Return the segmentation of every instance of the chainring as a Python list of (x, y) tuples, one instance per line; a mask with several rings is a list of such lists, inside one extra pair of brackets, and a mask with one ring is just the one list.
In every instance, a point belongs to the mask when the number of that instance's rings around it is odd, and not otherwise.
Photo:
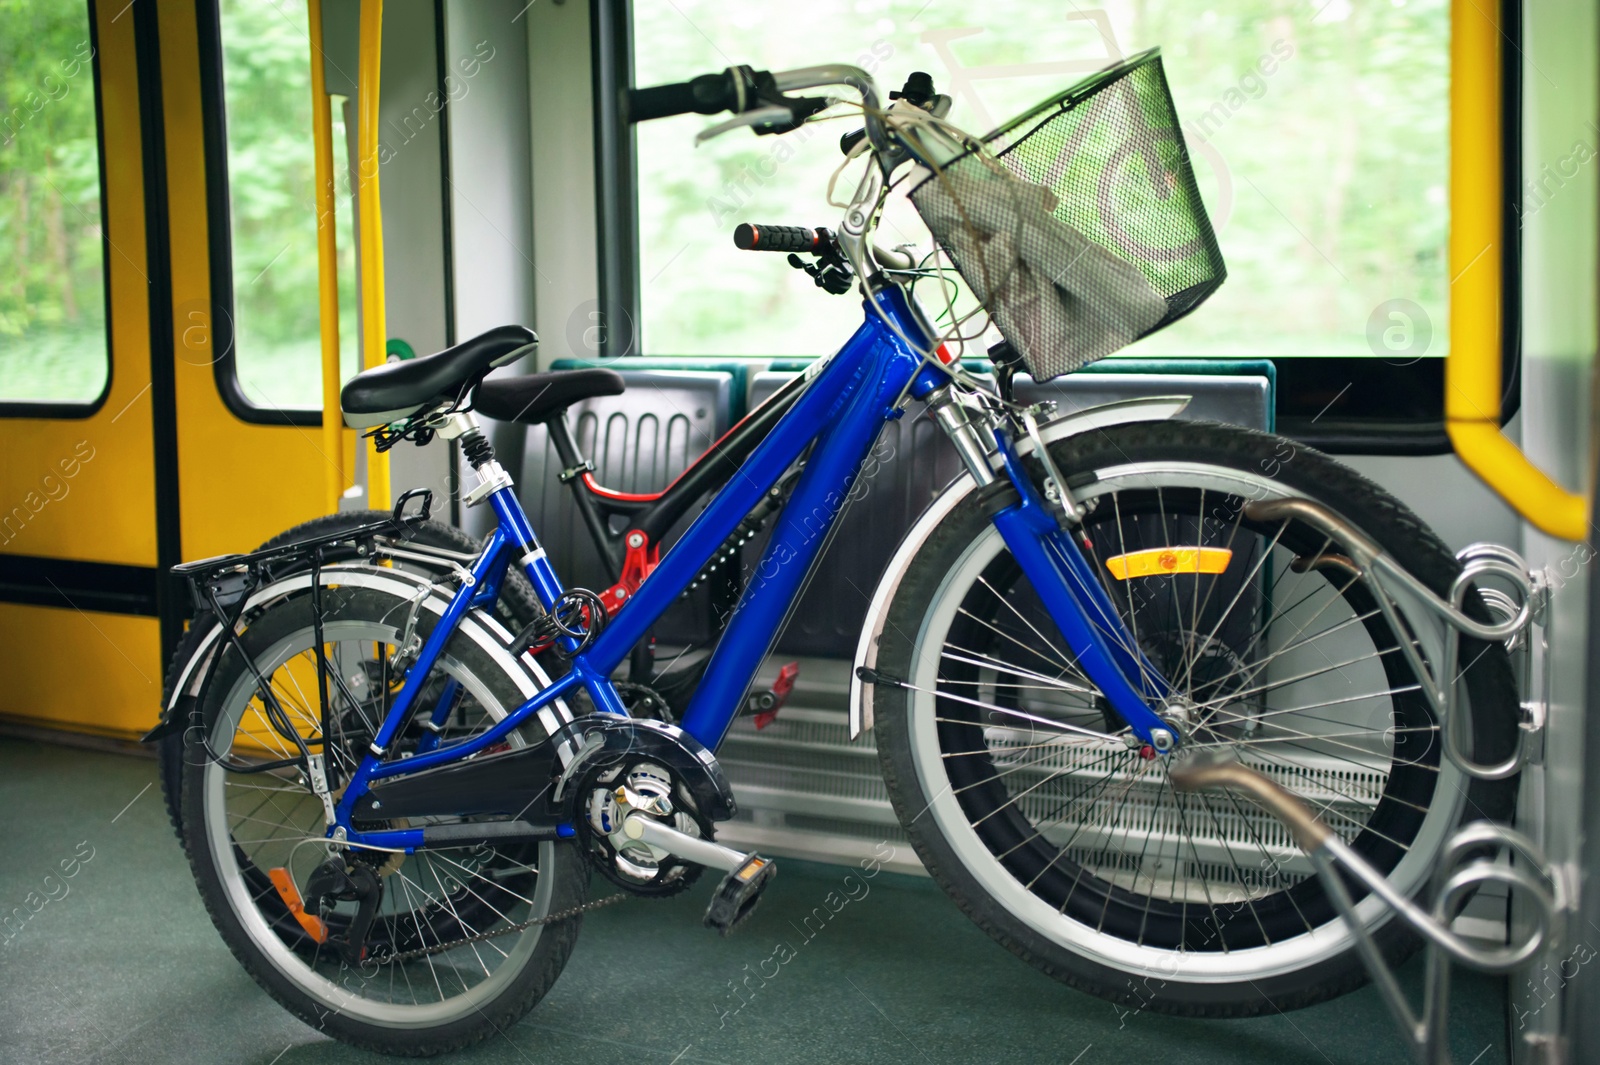
[[(625, 789), (668, 801), (680, 791), (680, 783), (667, 768), (650, 759), (643, 758), (596, 769), (585, 775), (575, 793), (582, 800), (573, 820), (582, 852), (603, 877), (629, 893), (646, 897), (667, 897), (681, 893), (697, 881), (704, 867), (671, 855), (659, 859), (645, 843), (629, 840), (619, 844), (621, 820), (628, 813), (618, 796)], [(655, 817), (672, 827), (710, 841), (714, 836), (712, 824), (686, 805), (673, 805), (669, 814)]]

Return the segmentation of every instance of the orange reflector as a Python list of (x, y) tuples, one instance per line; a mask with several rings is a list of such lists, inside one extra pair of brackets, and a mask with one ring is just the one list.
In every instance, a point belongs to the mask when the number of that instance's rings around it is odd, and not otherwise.
[(1130, 552), (1107, 559), (1106, 565), (1114, 578), (1122, 580), (1138, 577), (1184, 573), (1200, 573), (1215, 574), (1223, 572), (1231, 561), (1231, 550), (1224, 548), (1198, 547), (1162, 547)]
[(325, 924), (319, 917), (306, 912), (302, 897), (288, 870), (283, 867), (274, 867), (269, 872), (269, 876), (281, 899), (302, 927), (313, 940), (320, 944), (328, 942), (328, 934)]

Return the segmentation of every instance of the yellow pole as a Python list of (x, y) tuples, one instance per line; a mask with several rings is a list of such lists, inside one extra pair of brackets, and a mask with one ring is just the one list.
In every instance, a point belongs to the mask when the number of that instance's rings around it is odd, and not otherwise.
[[(363, 319), (363, 364), (367, 369), (384, 363), (386, 339), (381, 204), (379, 189), (380, 162), (378, 137), (382, 12), (382, 0), (361, 0), (359, 37), (358, 98), (358, 192)], [(385, 510), (392, 504), (388, 455), (369, 445), (367, 460), (369, 507)]]
[(1502, 197), (1500, 47), (1501, 34), (1495, 17), (1500, 5), (1492, 0), (1451, 0), (1451, 131), (1449, 268), (1451, 278), (1449, 324), (1451, 350), (1446, 360), (1445, 405), (1447, 431), (1458, 456), (1526, 520), (1549, 535), (1572, 541), (1588, 539), (1588, 500), (1557, 485), (1501, 433), (1501, 241)]
[(339, 398), (340, 384), (340, 345), (336, 235), (336, 205), (332, 147), (332, 127), (326, 88), (323, 48), (322, 0), (308, 0), (311, 50), (311, 78), (319, 272), (319, 297), (323, 398), (322, 440), (328, 513), (336, 513), (346, 482)]

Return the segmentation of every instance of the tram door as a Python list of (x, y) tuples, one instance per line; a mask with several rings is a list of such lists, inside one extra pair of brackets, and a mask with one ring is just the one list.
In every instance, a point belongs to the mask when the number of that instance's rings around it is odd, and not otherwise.
[[(158, 713), (164, 664), (188, 614), (187, 591), (162, 575), (177, 561), (244, 549), (328, 509), (316, 374), (315, 276), (302, 323), (268, 322), (259, 308), (299, 302), (281, 290), (303, 283), (304, 240), (315, 256), (315, 219), (309, 183), (303, 202), (264, 203), (245, 166), (230, 194), (221, 24), (238, 4), (172, 0), (22, 0), (0, 13), (0, 66), (36, 87), (0, 114), (0, 654), (7, 668), (0, 694), (0, 719), (128, 739), (151, 727)], [(233, 56), (241, 84), (295, 67), (279, 50)], [(299, 83), (276, 87), (309, 114), (309, 47), (301, 40)], [(282, 237), (277, 262), (237, 261)], [(298, 389), (305, 360), (312, 365), (313, 389)], [(280, 19), (289, 4), (256, 6)]]

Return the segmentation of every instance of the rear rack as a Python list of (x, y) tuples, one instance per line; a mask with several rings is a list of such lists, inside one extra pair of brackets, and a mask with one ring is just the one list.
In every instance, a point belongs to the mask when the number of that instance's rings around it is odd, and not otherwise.
[[(429, 518), (433, 494), (427, 489), (413, 489), (402, 495), (387, 518), (247, 553), (217, 556), (173, 566), (170, 572), (186, 579), (196, 612), (213, 615), (221, 630), (221, 645), (237, 653), (255, 677), (270, 727), (297, 750), (291, 757), (247, 765), (207, 748), (207, 756), (234, 773), (257, 773), (289, 765), (298, 766), (330, 809), (322, 754), (314, 754), (309, 747), (323, 743), (327, 728), (329, 666), (323, 637), (320, 573), (324, 560), (324, 549), (336, 543), (355, 543), (358, 556), (369, 559), (379, 552), (375, 539), (385, 536), (402, 537)], [(292, 563), (302, 567), (309, 563), (312, 606), (315, 622), (319, 696), (322, 715), (317, 736), (302, 737), (241, 642), (238, 623), (253, 592), (274, 579), (274, 571)], [(200, 684), (198, 699), (203, 704), (223, 655), (220, 647), (210, 660)], [(407, 504), (420, 497), (420, 506), (407, 513)]]
[[(271, 575), (274, 568), (289, 562), (315, 561), (320, 549), (336, 543), (356, 542), (359, 555), (371, 556), (373, 539), (382, 536), (403, 536), (413, 528), (428, 520), (431, 513), (432, 491), (418, 487), (401, 495), (388, 518), (243, 554), (228, 554), (187, 562), (171, 567), (170, 573), (187, 581), (196, 610), (203, 610), (237, 621), (237, 613), (251, 591)], [(420, 497), (421, 505), (407, 514), (407, 504)]]

